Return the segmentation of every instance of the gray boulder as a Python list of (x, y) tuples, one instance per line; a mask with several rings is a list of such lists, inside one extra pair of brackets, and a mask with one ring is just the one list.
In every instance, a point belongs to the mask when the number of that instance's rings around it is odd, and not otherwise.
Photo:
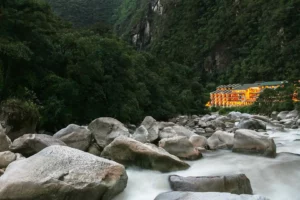
[(195, 131), (196, 134), (201, 135), (205, 135), (205, 129), (201, 128), (196, 128)]
[(7, 136), (2, 129), (1, 131), (0, 129), (0, 152), (9, 150), (9, 146), (11, 145), (11, 141), (9, 137), (7, 137)]
[(230, 120), (235, 121), (239, 120), (241, 118), (242, 114), (240, 112), (236, 112), (232, 111), (234, 112), (230, 112), (227, 116)]
[(284, 111), (280, 112), (277, 116), (277, 120), (280, 120), (278, 121), (285, 119), (286, 119), (286, 117), (289, 113), (289, 111)]
[(172, 127), (176, 124), (172, 122), (158, 122), (159, 131), (160, 130), (162, 130), (167, 127)]
[(70, 124), (70, 125), (54, 134), (53, 137), (56, 138), (57, 138), (64, 142), (67, 146), (78, 149), (84, 151), (85, 151), (89, 148), (91, 140), (91, 132), (85, 127), (79, 126), (74, 124)]
[(271, 123), (271, 121), (267, 116), (257, 115), (252, 115), (252, 118), (262, 121), (267, 123)]
[(214, 128), (215, 126), (215, 130), (217, 128), (219, 128), (223, 130), (227, 127), (226, 126), (224, 122), (220, 119), (215, 119), (217, 120), (212, 120), (211, 123)]
[(245, 119), (241, 120), (239, 124), (238, 123), (238, 128), (241, 129), (247, 129), (256, 130), (261, 129), (266, 130), (266, 124), (260, 120), (255, 119), (251, 118), (253, 119)]
[(275, 157), (276, 155), (276, 146), (273, 139), (269, 138), (269, 137), (255, 131), (244, 129), (240, 129), (236, 131), (234, 135), (233, 152), (243, 153), (252, 154), (258, 154), (269, 157)]
[(68, 199), (77, 200), (87, 199), (92, 200), (111, 200), (114, 196), (123, 191), (127, 184), (127, 175), (124, 167), (117, 163), (84, 152), (76, 149), (65, 146), (51, 146), (28, 158), (14, 162), (9, 165), (5, 172), (0, 178), (0, 199), (23, 200), (27, 200), (31, 199), (38, 200), (64, 200)]
[(158, 195), (154, 200), (270, 200), (266, 198), (258, 195), (247, 195), (245, 194), (239, 195), (227, 193), (207, 192), (203, 193), (201, 192), (186, 192), (172, 191), (174, 192), (169, 192), (163, 193)]
[(113, 118), (107, 117), (101, 117), (103, 118), (98, 118), (93, 121), (89, 124), (88, 128), (91, 132), (97, 143), (101, 148), (103, 148), (113, 141), (116, 138), (120, 136), (124, 136), (129, 137), (129, 132), (127, 128), (120, 122), (117, 120)]
[(171, 138), (177, 136), (176, 132), (175, 131), (172, 127), (167, 127), (163, 128), (160, 132), (159, 130), (159, 138), (162, 139), (167, 138)]
[(0, 168), (5, 168), (11, 163), (17, 159), (17, 155), (12, 152), (8, 151), (3, 151), (5, 152), (0, 152)]
[(227, 132), (223, 131), (216, 131), (212, 136), (208, 138), (207, 142), (210, 149), (214, 150), (219, 149), (231, 149), (233, 146), (234, 134), (232, 133)]
[(105, 148), (101, 154), (102, 157), (110, 159), (128, 166), (132, 165), (147, 169), (151, 169), (166, 172), (178, 170), (183, 170), (189, 168), (188, 164), (180, 160), (175, 156), (170, 154), (162, 148), (159, 148), (154, 145), (148, 144), (144, 144), (130, 138), (124, 137), (118, 137), (109, 145)]
[(206, 128), (208, 126), (206, 122), (201, 120), (200, 121), (199, 119), (198, 124), (201, 128)]
[(132, 137), (134, 139), (140, 142), (145, 143), (149, 142), (148, 140), (148, 136), (149, 134), (146, 128), (142, 125), (138, 128), (137, 128)]
[(169, 182), (172, 190), (176, 191), (180, 191), (203, 192), (223, 192), (235, 194), (253, 194), (252, 188), (249, 180), (245, 174), (237, 174), (239, 175), (219, 176), (211, 176), (189, 177), (183, 177), (175, 175), (169, 176)]
[(182, 126), (175, 125), (173, 128), (176, 133), (177, 136), (181, 136), (192, 137), (190, 136), (194, 135), (194, 133), (188, 129)]
[(141, 124), (142, 125), (147, 129), (148, 133), (147, 140), (151, 142), (153, 142), (158, 139), (159, 128), (159, 124), (153, 117), (149, 116), (145, 117), (145, 118)]
[(278, 111), (277, 113), (277, 111), (273, 111), (271, 114), (271, 119), (273, 120), (277, 120)]
[(176, 156), (182, 159), (191, 160), (196, 160), (201, 158), (203, 156), (202, 155), (193, 145), (190, 141), (188, 137), (182, 136), (178, 136), (176, 137), (164, 139), (159, 142), (159, 147), (163, 148), (164, 149), (171, 154)]
[(16, 153), (20, 153), (25, 156), (27, 157), (32, 155), (38, 152), (47, 147), (54, 145), (59, 145), (66, 146), (66, 144), (60, 140), (51, 136), (42, 134), (26, 134), (21, 137), (14, 140), (10, 148), (11, 151)]
[(205, 148), (207, 145), (207, 141), (206, 137), (198, 135), (194, 135), (190, 137), (189, 140), (192, 144), (193, 146), (197, 148), (198, 147), (200, 147)]
[(299, 112), (296, 110), (292, 110), (294, 111), (290, 111), (286, 116), (286, 119), (294, 119), (298, 117), (299, 117)]

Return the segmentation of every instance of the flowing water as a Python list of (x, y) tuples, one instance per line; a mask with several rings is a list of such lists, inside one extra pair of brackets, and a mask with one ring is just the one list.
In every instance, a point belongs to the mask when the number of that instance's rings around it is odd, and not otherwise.
[(152, 200), (160, 193), (170, 191), (170, 188), (168, 182), (168, 176), (171, 174), (175, 174), (183, 176), (199, 176), (220, 175), (244, 173), (250, 180), (254, 193), (270, 198), (272, 200), (300, 200), (300, 155), (300, 130), (288, 130), (284, 132), (275, 132), (270, 129), (268, 132), (270, 137), (274, 138), (277, 148), (278, 155), (275, 159), (234, 153), (226, 150), (221, 150), (213, 152), (208, 152), (203, 154), (203, 159), (196, 161), (188, 162), (191, 166), (188, 170), (169, 173), (162, 173), (154, 171), (131, 168), (127, 169), (127, 173), (129, 178), (127, 187), (124, 192), (117, 196), (114, 200)]

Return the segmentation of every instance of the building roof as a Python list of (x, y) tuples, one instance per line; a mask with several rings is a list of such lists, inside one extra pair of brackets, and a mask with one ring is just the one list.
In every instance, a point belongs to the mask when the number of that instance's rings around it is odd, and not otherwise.
[(234, 88), (234, 90), (245, 90), (251, 87), (257, 87), (261, 84), (255, 83), (253, 84), (243, 84), (239, 86)]
[(273, 86), (277, 85), (281, 85), (285, 83), (287, 83), (287, 81), (272, 81), (268, 82), (263, 82), (259, 84), (262, 86), (272, 86), (275, 85)]

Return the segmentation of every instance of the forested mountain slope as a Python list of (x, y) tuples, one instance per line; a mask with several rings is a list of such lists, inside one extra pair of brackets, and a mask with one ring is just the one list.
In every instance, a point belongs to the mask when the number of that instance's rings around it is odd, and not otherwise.
[(122, 0), (46, 0), (51, 6), (57, 15), (58, 15), (64, 19), (69, 21), (73, 23), (75, 27), (80, 26), (85, 26), (101, 22), (103, 23), (112, 24), (112, 21), (115, 9), (122, 3)]
[(118, 18), (115, 25), (116, 32), (126, 40), (136, 45), (138, 49), (144, 49), (149, 51), (160, 58), (186, 65), (204, 73), (203, 81), (208, 82), (230, 83), (249, 82), (268, 80), (297, 79), (300, 75), (300, 28), (300, 0), (226, 0), (222, 1), (202, 0), (147, 0), (124, 0), (117, 13)]
[(19, 117), (40, 118), (39, 127), (50, 131), (64, 127), (68, 124), (73, 123), (83, 124), (101, 116), (107, 116), (114, 117), (124, 122), (140, 122), (147, 114), (159, 119), (165, 119), (180, 113), (196, 113), (203, 112), (206, 100), (203, 95), (204, 91), (199, 79), (189, 67), (171, 62), (167, 63), (146, 52), (137, 52), (132, 46), (108, 33), (103, 34), (101, 28), (77, 30), (72, 28), (52, 13), (49, 5), (42, 0), (1, 0), (0, 5), (0, 94), (2, 103), (20, 111)]

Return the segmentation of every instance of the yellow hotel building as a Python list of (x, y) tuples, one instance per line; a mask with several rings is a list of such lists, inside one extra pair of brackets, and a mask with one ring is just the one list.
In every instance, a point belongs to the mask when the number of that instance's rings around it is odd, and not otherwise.
[(270, 82), (262, 82), (250, 84), (238, 84), (224, 85), (218, 86), (216, 91), (210, 93), (210, 101), (207, 105), (207, 106), (212, 107), (232, 107), (247, 106), (253, 104), (256, 100), (261, 92), (266, 88), (270, 88), (275, 89), (284, 85), (288, 81), (274, 81)]

